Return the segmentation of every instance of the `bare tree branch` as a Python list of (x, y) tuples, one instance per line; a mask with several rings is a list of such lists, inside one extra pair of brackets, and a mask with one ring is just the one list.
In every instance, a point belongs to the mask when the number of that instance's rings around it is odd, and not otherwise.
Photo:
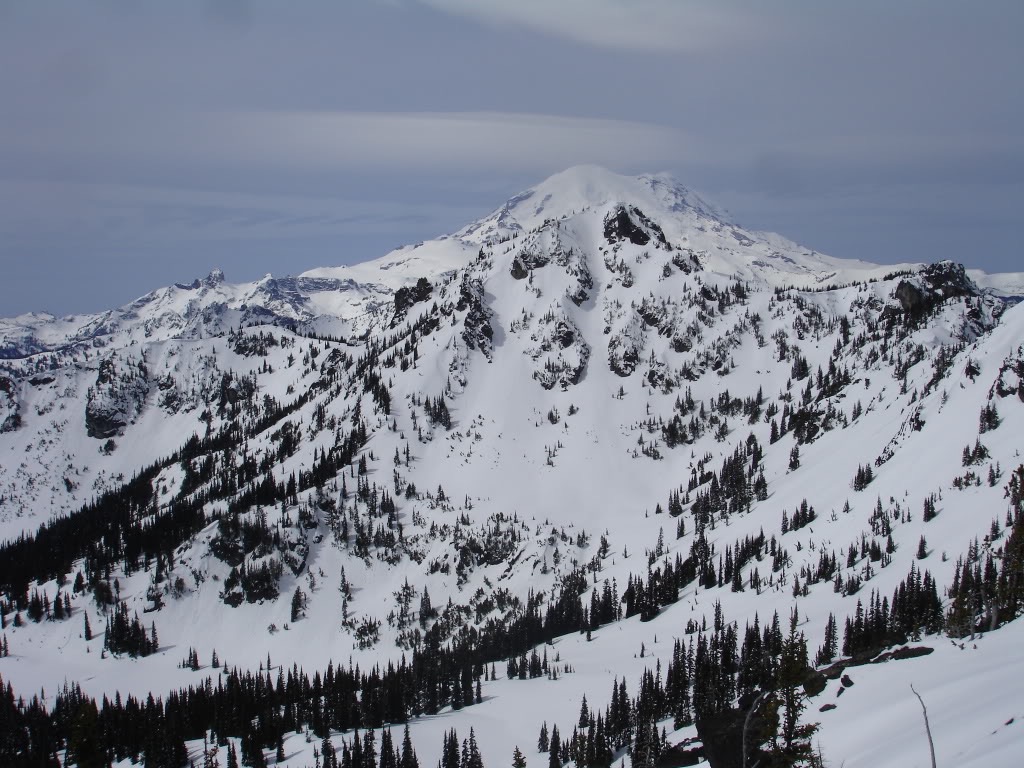
[[(742, 736), (743, 764), (744, 768), (746, 768), (748, 761), (748, 732), (752, 717), (761, 702), (766, 696), (770, 695), (771, 691), (764, 691), (757, 697), (751, 706), (745, 718)], [(760, 763), (760, 761), (752, 767), (756, 768)]]
[(911, 689), (921, 704), (926, 728), (926, 732), (929, 744), (931, 759), (931, 764), (932, 768), (936, 768), (936, 762), (934, 746), (928, 718), (926, 706), (921, 696), (911, 684)]

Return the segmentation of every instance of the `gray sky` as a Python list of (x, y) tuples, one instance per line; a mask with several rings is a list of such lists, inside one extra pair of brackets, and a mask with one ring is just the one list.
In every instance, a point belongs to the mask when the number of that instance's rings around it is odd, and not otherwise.
[(752, 228), (774, 230), (831, 255), (887, 262), (951, 258), (991, 271), (1024, 270), (1019, 224), (1024, 220), (1024, 2), (958, 0), (734, 3), (729, 0), (260, 0), (44, 2), (0, 1), (0, 316), (41, 309), (59, 314), (117, 306), (168, 282), (190, 280), (219, 265), (233, 282), (374, 258), (401, 244), (449, 232), (496, 207), (512, 194), (569, 165), (588, 161), (627, 173), (668, 170)]

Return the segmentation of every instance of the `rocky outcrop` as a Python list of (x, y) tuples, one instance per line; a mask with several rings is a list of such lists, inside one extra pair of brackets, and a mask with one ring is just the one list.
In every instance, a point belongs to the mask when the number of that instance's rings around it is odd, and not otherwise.
[(423, 302), (430, 298), (433, 290), (432, 284), (425, 278), (421, 277), (414, 286), (410, 287), (403, 286), (396, 291), (394, 297), (394, 306), (395, 312), (393, 326), (406, 314), (407, 310), (417, 303)]
[(15, 380), (5, 376), (0, 376), (0, 433), (13, 431), (21, 427), (21, 420), (17, 395), (18, 386)]
[(938, 305), (952, 298), (966, 296), (978, 296), (980, 292), (976, 284), (967, 276), (963, 265), (948, 261), (944, 261), (925, 266), (917, 276), (900, 281), (893, 293), (904, 313), (916, 320), (927, 314)]
[(544, 389), (552, 389), (557, 385), (565, 389), (580, 382), (584, 376), (591, 353), (590, 347), (583, 337), (579, 329), (569, 317), (550, 312), (541, 319), (540, 328), (530, 337), (536, 344), (525, 351), (532, 359), (542, 364), (533, 371), (533, 378), (537, 380)]
[(100, 365), (95, 384), (88, 391), (85, 415), (87, 434), (93, 438), (106, 439), (122, 433), (125, 427), (134, 422), (142, 410), (149, 390), (148, 374), (143, 362), (117, 364), (113, 357), (103, 360)]
[(1015, 396), (1024, 403), (1024, 344), (1017, 349), (1016, 353), (1004, 360), (989, 395), (997, 395), (1002, 398)]
[(529, 275), (529, 271), (526, 266), (525, 261), (517, 254), (513, 259), (510, 271), (512, 277), (517, 280), (525, 279)]
[(669, 247), (663, 231), (659, 225), (649, 219), (644, 213), (634, 206), (627, 207), (620, 204), (604, 218), (604, 236), (609, 243), (614, 244), (625, 241), (642, 246), (653, 242), (656, 247)]
[(621, 377), (627, 377), (632, 374), (639, 363), (644, 346), (645, 336), (643, 321), (639, 315), (635, 314), (633, 318), (620, 332), (611, 335), (608, 345), (608, 355), (609, 365), (612, 371)]
[(569, 277), (575, 279), (575, 285), (566, 289), (566, 297), (576, 305), (580, 306), (590, 298), (590, 292), (594, 284), (594, 280), (585, 255), (571, 248), (566, 255), (564, 266)]
[(462, 337), (469, 349), (479, 349), (489, 361), (492, 357), (493, 341), (493, 329), (490, 323), (492, 312), (486, 305), (484, 288), (480, 279), (472, 278), (467, 271), (463, 276), (460, 288), (460, 293), (456, 308), (457, 312), (467, 311), (464, 319)]
[(885, 309), (881, 317), (890, 321), (899, 320), (911, 325), (920, 325), (941, 308), (954, 302), (959, 302), (963, 307), (961, 327), (956, 331), (959, 338), (966, 342), (972, 341), (996, 325), (1006, 306), (1004, 301), (981, 290), (967, 275), (964, 266), (947, 260), (924, 267), (917, 273), (900, 280), (891, 294), (896, 303)]
[(690, 274), (694, 271), (699, 271), (702, 267), (698, 257), (691, 249), (686, 251), (675, 253), (671, 259), (671, 263), (680, 270), (686, 274)]

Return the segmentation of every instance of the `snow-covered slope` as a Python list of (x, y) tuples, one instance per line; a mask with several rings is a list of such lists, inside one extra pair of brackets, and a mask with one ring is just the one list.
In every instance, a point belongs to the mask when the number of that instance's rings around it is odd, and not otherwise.
[[(11, 656), (0, 659), (0, 675), (25, 694), (76, 680), (89, 695), (162, 693), (225, 675), (207, 664), (212, 652), (243, 669), (300, 664), (310, 671), (351, 660), (363, 669), (397, 660), (433, 628), (445, 638), (523, 615), (531, 591), (549, 603), (581, 573), (583, 607), (613, 579), (621, 596), (630, 580), (687, 560), (699, 569), (659, 610), (561, 637), (546, 652), (568, 671), (557, 679), (506, 681), (504, 663), (482, 685), (482, 703), (417, 721), (412, 728), (421, 761), (438, 759), (443, 730), (475, 727), (487, 765), (502, 765), (519, 744), (533, 765), (537, 730), (544, 721), (571, 733), (583, 697), (604, 708), (615, 677), (636, 692), (643, 670), (671, 662), (674, 637), (689, 643), (721, 613), (738, 627), (796, 612), (811, 651), (823, 643), (827, 618), (853, 616), (874, 590), (888, 600), (911, 570), (927, 569), (941, 590), (952, 585), (962, 558), (997, 558), (1007, 535), (1007, 488), (1024, 446), (1024, 305), (1011, 305), (984, 287), (1010, 286), (1013, 279), (978, 275), (954, 264), (887, 266), (832, 259), (770, 234), (751, 232), (664, 175), (625, 178), (588, 166), (556, 175), (454, 235), (393, 252), (375, 262), (232, 286), (219, 275), (152, 293), (121, 309), (89, 317), (24, 316), (0, 323), (0, 530), (9, 539), (61, 516), (80, 527), (127, 500), (116, 495), (134, 477), (132, 524), (145, 529), (185, 518), (158, 548), (108, 557), (109, 574), (69, 543), (31, 589), (69, 596), (70, 620), (6, 623)], [(938, 649), (930, 656), (850, 669), (856, 686), (837, 700), (834, 683), (810, 702), (827, 760), (848, 765), (924, 765), (928, 754), (899, 742), (920, 716), (904, 677), (926, 697), (948, 765), (1006, 765), (1021, 736), (1005, 721), (1024, 715), (986, 693), (997, 669), (1019, 670), (1010, 650), (1021, 629), (1015, 621), (972, 647), (932, 634), (917, 643)], [(102, 651), (108, 600), (122, 600), (158, 630), (161, 650), (139, 659)], [(292, 735), (285, 744), (286, 765), (311, 765), (314, 740)], [(981, 701), (975, 717), (956, 718), (958, 701)], [(204, 668), (183, 670), (180, 662), (194, 647)], [(670, 742), (695, 736), (666, 720)], [(427, 592), (439, 616), (416, 613)], [(856, 737), (869, 726), (880, 753)], [(97, 637), (82, 638), (86, 615)], [(270, 580), (246, 580), (263, 568)], [(69, 587), (82, 571), (85, 588)]]

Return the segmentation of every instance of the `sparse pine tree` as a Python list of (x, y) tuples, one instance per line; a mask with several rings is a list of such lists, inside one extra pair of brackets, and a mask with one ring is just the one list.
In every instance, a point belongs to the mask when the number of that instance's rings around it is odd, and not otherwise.
[(305, 600), (305, 595), (299, 587), (296, 587), (291, 602), (291, 622), (294, 623), (304, 616)]
[(924, 522), (928, 522), (936, 517), (937, 513), (936, 506), (936, 498), (934, 494), (931, 494), (925, 498), (923, 508), (923, 518)]
[(838, 650), (838, 639), (837, 624), (834, 615), (830, 613), (829, 617), (826, 623), (825, 636), (824, 642), (817, 654), (815, 661), (817, 666), (822, 666), (830, 663), (834, 660)]
[(581, 705), (578, 727), (583, 730), (588, 727), (590, 716), (590, 714), (587, 702), (586, 695), (584, 694)]

